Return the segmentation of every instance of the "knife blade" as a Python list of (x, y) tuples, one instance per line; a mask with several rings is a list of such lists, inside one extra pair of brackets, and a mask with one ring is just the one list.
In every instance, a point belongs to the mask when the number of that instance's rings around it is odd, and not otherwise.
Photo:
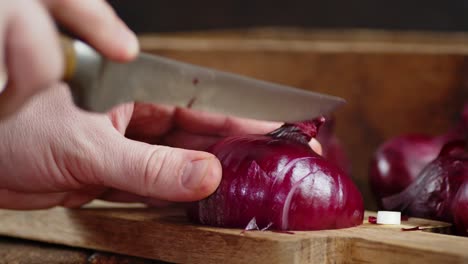
[(75, 103), (83, 109), (102, 113), (119, 104), (133, 101), (146, 102), (183, 107), (188, 107), (198, 110), (253, 119), (286, 122), (291, 122), (311, 119), (319, 115), (327, 115), (346, 102), (343, 98), (304, 90), (198, 66), (174, 60), (159, 56), (142, 53), (133, 61), (129, 63), (117, 63), (104, 58), (89, 46), (81, 41), (67, 39), (62, 42), (66, 61), (66, 70), (63, 78), (69, 83)]

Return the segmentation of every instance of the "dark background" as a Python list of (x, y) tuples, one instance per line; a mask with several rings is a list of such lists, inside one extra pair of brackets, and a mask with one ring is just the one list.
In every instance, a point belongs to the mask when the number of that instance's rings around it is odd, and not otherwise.
[(117, 12), (129, 25), (137, 33), (146, 32), (182, 31), (227, 28), (242, 28), (256, 26), (290, 26), (312, 28), (358, 28), (408, 30), (454, 31), (468, 31), (468, 0), (439, 0), (417, 1), (365, 0), (284, 0), (280, 1), (270, 0), (198, 0), (109, 0)]

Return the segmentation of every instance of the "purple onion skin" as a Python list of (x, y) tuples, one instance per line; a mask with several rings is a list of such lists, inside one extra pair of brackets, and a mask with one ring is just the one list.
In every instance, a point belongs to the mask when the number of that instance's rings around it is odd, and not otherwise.
[(402, 191), (413, 182), (424, 167), (437, 157), (444, 143), (449, 140), (444, 137), (440, 137), (434, 138), (426, 135), (418, 134), (405, 135), (391, 139), (378, 148), (371, 161), (369, 176), (371, 190), (372, 190), (380, 206), (382, 198), (396, 194)]
[(468, 180), (468, 154), (465, 150), (465, 142), (461, 141), (455, 141), (446, 144), (437, 158), (426, 166), (416, 180), (400, 193), (392, 196), (386, 197), (382, 200), (384, 207), (390, 210), (397, 210), (401, 211), (405, 214), (411, 216), (438, 220), (452, 222), (453, 218), (452, 213), (452, 207), (455, 196), (464, 182)]
[(244, 228), (254, 216), (259, 227), (272, 223), (271, 228), (279, 230), (315, 230), (345, 228), (362, 224), (364, 211), (362, 196), (351, 180), (342, 170), (314, 152), (307, 143), (314, 134), (304, 131), (289, 133), (286, 128), (266, 135), (254, 135), (226, 138), (218, 142), (209, 149), (221, 162), (223, 169), (223, 178), (216, 192), (206, 199), (193, 203), (188, 212), (188, 216), (192, 221), (207, 225), (225, 227)]
[(453, 217), (456, 230), (458, 234), (464, 236), (468, 236), (468, 179), (459, 189), (456, 196), (453, 201), (452, 208)]
[(463, 109), (460, 120), (457, 125), (450, 130), (446, 134), (434, 137), (422, 134), (411, 134), (399, 136), (391, 139), (380, 146), (372, 157), (369, 170), (369, 179), (370, 187), (377, 200), (378, 206), (386, 210), (382, 203), (382, 198), (397, 194), (401, 192), (411, 184), (418, 176), (424, 167), (436, 158), (444, 145), (450, 141), (467, 139), (468, 131), (468, 104), (466, 104)]

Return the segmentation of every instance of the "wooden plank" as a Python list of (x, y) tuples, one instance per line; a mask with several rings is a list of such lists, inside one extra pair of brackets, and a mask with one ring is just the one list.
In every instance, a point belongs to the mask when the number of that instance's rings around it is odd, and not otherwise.
[(35, 264), (45, 263), (52, 264), (60, 264), (64, 263), (73, 264), (84, 264), (88, 263), (88, 258), (90, 254), (89, 250), (76, 249), (42, 243), (32, 242), (26, 242), (23, 240), (16, 239), (0, 238), (0, 264), (20, 263)]
[(168, 264), (170, 263), (128, 256), (112, 253), (96, 252), (92, 250), (78, 248), (74, 248), (46, 243), (19, 239), (4, 237), (0, 237), (0, 264), (9, 264), (13, 263), (20, 264), (43, 264), (41, 263), (53, 264), (126, 264), (130, 263), (135, 264)]
[(149, 52), (197, 64), (315, 91), (337, 95), (346, 99), (348, 104), (336, 112), (336, 132), (350, 157), (352, 165), (352, 176), (362, 193), (368, 209), (376, 210), (376, 205), (368, 184), (368, 168), (371, 156), (378, 146), (388, 138), (408, 132), (418, 132), (434, 135), (442, 133), (452, 125), (464, 103), (468, 101), (468, 35), (461, 33), (439, 33), (336, 30), (338, 31), (319, 31), (291, 29), (249, 29), (248, 30), (150, 35), (141, 36), (142, 48)]
[[(194, 225), (187, 222), (181, 209), (171, 208), (162, 210), (141, 208), (112, 208), (99, 206), (73, 210), (59, 208), (35, 211), (20, 211), (0, 210), (0, 234), (15, 237), (118, 253), (178, 263), (334, 263), (339, 262), (366, 263), (400, 263), (404, 262), (421, 263), (468, 263), (468, 238), (458, 237), (419, 231), (403, 232), (400, 226), (384, 226), (365, 223), (361, 226), (347, 229), (304, 232), (297, 232), (286, 234), (270, 232), (248, 232), (241, 235), (241, 230), (216, 228)], [(411, 218), (403, 227), (410, 227), (420, 225), (430, 226), (435, 230), (443, 232), (451, 226), (441, 222)]]
[(354, 30), (309, 30), (293, 28), (253, 28), (240, 30), (220, 30), (158, 34), (144, 34), (139, 36), (141, 48), (146, 51), (173, 50), (190, 51), (271, 51), (306, 52), (331, 53), (339, 53), (348, 52), (370, 54), (368, 53), (389, 54), (415, 54), (468, 55), (468, 33), (458, 32), (428, 32), (406, 31), (383, 31), (358, 29)]

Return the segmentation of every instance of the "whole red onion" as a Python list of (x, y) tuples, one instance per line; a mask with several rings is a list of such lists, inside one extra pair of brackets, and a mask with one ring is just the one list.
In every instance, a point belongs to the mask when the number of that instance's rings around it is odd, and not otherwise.
[(420, 217), (452, 222), (452, 207), (455, 196), (459, 190), (460, 186), (466, 181), (468, 181), (468, 154), (465, 149), (465, 141), (455, 141), (446, 144), (441, 151), (439, 156), (425, 167), (415, 181), (408, 186), (405, 190), (398, 194), (383, 198), (382, 202), (384, 207), (390, 210), (398, 210), (410, 216)]
[(371, 189), (379, 203), (381, 198), (396, 194), (402, 191), (415, 180), (417, 176), (426, 165), (436, 158), (444, 143), (448, 140), (446, 136), (437, 137), (433, 137), (421, 134), (413, 134), (411, 135), (404, 135), (391, 139), (378, 148), (371, 161), (369, 178)]
[(457, 234), (465, 236), (468, 236), (468, 181), (465, 181), (463, 185), (459, 189), (453, 201), (452, 210), (453, 217), (455, 226), (457, 231)]
[(316, 136), (318, 129), (326, 119), (322, 117), (309, 122), (294, 124), (288, 124), (266, 135), (254, 135), (231, 137), (226, 138), (216, 143), (208, 150), (220, 159), (223, 169), (223, 178), (216, 192), (207, 198), (192, 204), (188, 211), (189, 218), (198, 223), (214, 226), (229, 227), (245, 227), (255, 217), (258, 226), (270, 226), (274, 229), (285, 230), (310, 230), (344, 228), (358, 225), (362, 223), (364, 210), (362, 196), (348, 176), (339, 168), (314, 152), (308, 144), (311, 138)]
[(370, 164), (369, 177), (370, 187), (376, 198), (378, 205), (384, 209), (389, 209), (382, 205), (382, 198), (399, 193), (411, 184), (417, 177), (425, 166), (437, 157), (443, 145), (450, 141), (463, 139), (466, 138), (468, 125), (468, 103), (464, 108), (461, 120), (455, 127), (445, 134), (435, 137), (422, 134), (411, 134), (399, 136), (391, 139), (386, 142), (379, 147), (373, 156)]

